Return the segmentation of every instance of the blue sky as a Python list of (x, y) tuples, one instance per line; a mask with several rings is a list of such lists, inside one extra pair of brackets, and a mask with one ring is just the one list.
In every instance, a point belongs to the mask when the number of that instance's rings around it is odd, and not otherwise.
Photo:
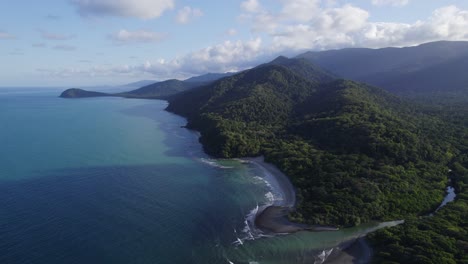
[(172, 78), (182, 79), (208, 72), (221, 72), (241, 70), (281, 55), (293, 56), (307, 50), (321, 50), (348, 47), (366, 47), (409, 46), (437, 40), (468, 40), (468, 1), (464, 0), (235, 0), (224, 1), (156, 0), (48, 0), (36, 1), (16, 0), (3, 3), (0, 12), (0, 86), (76, 86), (121, 84), (144, 79), (161, 80)]

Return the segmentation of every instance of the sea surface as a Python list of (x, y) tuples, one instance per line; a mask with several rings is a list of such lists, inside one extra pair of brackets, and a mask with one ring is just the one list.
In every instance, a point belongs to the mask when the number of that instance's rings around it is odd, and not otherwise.
[(14, 264), (97, 263), (153, 264), (174, 263), (321, 263), (321, 254), (346, 240), (382, 226), (382, 224), (370, 224), (351, 229), (318, 233), (302, 232), (292, 235), (266, 236), (254, 231), (252, 221), (257, 208), (271, 203), (282, 195), (268, 183), (265, 171), (254, 164), (235, 160), (214, 160), (204, 154), (196, 132), (185, 129), (186, 119), (165, 111), (166, 101), (116, 98), (59, 99), (60, 90), (32, 88), (28, 89), (15, 89), (0, 88), (0, 263)]

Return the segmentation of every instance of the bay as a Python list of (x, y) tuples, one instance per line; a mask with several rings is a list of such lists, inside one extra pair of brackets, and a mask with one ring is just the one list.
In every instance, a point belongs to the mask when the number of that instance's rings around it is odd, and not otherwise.
[(311, 263), (322, 250), (336, 246), (341, 242), (377, 228), (379, 224), (370, 224), (330, 233), (311, 233), (305, 232), (289, 235), (251, 239), (248, 235), (248, 221), (252, 221), (252, 210), (258, 206), (269, 204), (273, 191), (266, 181), (262, 170), (254, 165), (234, 160), (215, 161), (204, 154), (197, 133), (183, 128), (186, 120), (165, 111), (166, 101), (116, 98), (96, 98), (72, 100), (59, 98), (57, 90), (32, 89), (0, 89), (0, 263), (243, 263)]

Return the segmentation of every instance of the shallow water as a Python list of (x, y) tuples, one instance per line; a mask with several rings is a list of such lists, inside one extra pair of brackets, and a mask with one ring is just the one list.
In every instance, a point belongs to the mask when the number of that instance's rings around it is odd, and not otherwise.
[(183, 118), (163, 111), (167, 104), (163, 101), (114, 98), (97, 98), (72, 100), (57, 98), (59, 92), (54, 90), (30, 90), (0, 89), (0, 235), (0, 263), (230, 263), (247, 263), (252, 260), (261, 263), (306, 263), (326, 247), (331, 247), (348, 238), (359, 235), (372, 225), (330, 233), (306, 233), (250, 240), (247, 217), (258, 206), (268, 204), (282, 196), (264, 181), (267, 177), (261, 168), (235, 160), (215, 161), (206, 156), (198, 142), (198, 134), (180, 127), (186, 124)]

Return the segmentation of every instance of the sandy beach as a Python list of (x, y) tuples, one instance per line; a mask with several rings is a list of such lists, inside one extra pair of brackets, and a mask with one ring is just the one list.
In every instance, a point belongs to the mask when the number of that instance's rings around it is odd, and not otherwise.
[(334, 231), (339, 230), (335, 227), (321, 226), (312, 226), (290, 222), (287, 217), (289, 213), (293, 210), (296, 202), (295, 195), (295, 190), (288, 177), (272, 164), (264, 162), (264, 157), (247, 158), (241, 159), (256, 165), (261, 169), (266, 180), (277, 192), (281, 194), (281, 199), (275, 200), (271, 206), (269, 206), (258, 212), (255, 218), (255, 226), (262, 230), (262, 231), (276, 233), (293, 233), (301, 231)]
[(372, 256), (372, 250), (367, 242), (365, 237), (361, 237), (354, 240), (343, 243), (337, 248), (333, 250), (331, 254), (326, 260), (323, 264), (361, 264), (370, 263)]
[[(277, 191), (282, 194), (282, 199), (274, 201), (273, 205), (268, 206), (258, 212), (255, 218), (255, 226), (265, 232), (280, 234), (284, 234), (293, 233), (301, 231), (310, 231), (314, 232), (325, 231), (335, 231), (339, 228), (327, 226), (311, 226), (303, 224), (295, 223), (289, 221), (287, 215), (294, 209), (295, 203), (295, 190), (288, 177), (282, 173), (279, 169), (272, 164), (266, 163), (263, 157), (257, 157), (255, 158), (243, 158), (243, 160), (254, 164), (263, 170), (264, 176), (268, 182)], [(331, 254), (323, 263), (330, 264), (344, 264), (369, 263), (372, 255), (372, 250), (366, 241), (364, 237), (342, 242), (339, 246), (334, 248)]]

